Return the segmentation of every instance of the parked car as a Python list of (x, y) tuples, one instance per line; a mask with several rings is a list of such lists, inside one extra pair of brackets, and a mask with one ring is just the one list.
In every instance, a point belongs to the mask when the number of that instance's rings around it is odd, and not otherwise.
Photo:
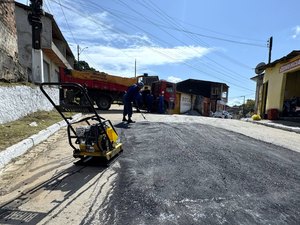
[(229, 112), (225, 111), (217, 111), (213, 113), (212, 116), (216, 118), (221, 118), (232, 119), (233, 117)]

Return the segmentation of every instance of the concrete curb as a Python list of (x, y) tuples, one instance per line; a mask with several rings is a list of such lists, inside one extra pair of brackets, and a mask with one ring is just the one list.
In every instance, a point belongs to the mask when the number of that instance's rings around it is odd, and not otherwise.
[[(35, 134), (24, 140), (14, 145), (7, 148), (3, 151), (0, 152), (0, 169), (1, 169), (6, 165), (13, 159), (27, 152), (32, 147), (37, 145), (59, 130), (61, 128), (67, 125), (65, 121), (64, 120), (54, 124), (47, 128), (41, 131), (37, 134)], [(79, 113), (75, 115), (72, 118), (71, 122), (77, 121), (82, 115), (83, 114)]]
[(300, 127), (292, 127), (280, 124), (276, 124), (271, 122), (268, 122), (256, 121), (248, 119), (243, 121), (250, 122), (256, 124), (257, 124), (270, 127), (279, 129), (291, 132), (299, 133), (300, 135)]

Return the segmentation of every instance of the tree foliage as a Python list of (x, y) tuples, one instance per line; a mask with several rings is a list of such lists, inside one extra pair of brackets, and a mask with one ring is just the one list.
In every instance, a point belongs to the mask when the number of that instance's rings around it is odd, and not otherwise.
[(255, 100), (251, 99), (247, 99), (246, 103), (244, 104), (242, 104), (243, 114), (245, 115), (249, 114), (247, 113), (253, 114), (255, 109)]
[(83, 61), (79, 60), (79, 63), (76, 59), (75, 63), (75, 67), (77, 70), (84, 71), (88, 70), (91, 71), (96, 71), (96, 69), (92, 67), (90, 67), (88, 63), (85, 61)]

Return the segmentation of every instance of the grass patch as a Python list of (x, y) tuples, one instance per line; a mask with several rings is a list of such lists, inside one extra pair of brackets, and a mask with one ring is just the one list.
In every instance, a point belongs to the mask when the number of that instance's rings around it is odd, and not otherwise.
[[(9, 147), (23, 140), (56, 123), (63, 120), (63, 119), (60, 115), (55, 109), (51, 111), (39, 111), (26, 116), (18, 120), (3, 124), (0, 125), (1, 129), (0, 130), (0, 151), (4, 150)], [(67, 113), (64, 115), (70, 116), (74, 115), (74, 113)], [(36, 122), (37, 126), (31, 126), (29, 125), (34, 122)]]
[(22, 86), (26, 86), (34, 88), (34, 87), (38, 87), (37, 85), (27, 82), (0, 82), (0, 87), (11, 87)]

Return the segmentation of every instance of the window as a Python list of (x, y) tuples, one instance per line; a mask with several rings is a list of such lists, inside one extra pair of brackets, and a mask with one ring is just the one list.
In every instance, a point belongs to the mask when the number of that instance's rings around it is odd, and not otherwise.
[(212, 87), (212, 95), (219, 95), (219, 88), (217, 87)]
[(43, 66), (44, 78), (44, 82), (50, 82), (50, 68), (49, 63), (48, 63), (45, 61), (43, 61)]
[(171, 86), (167, 86), (166, 88), (166, 92), (169, 93), (173, 93), (173, 87)]
[(222, 98), (226, 98), (227, 96), (227, 92), (222, 92)]
[(59, 73), (56, 69), (55, 71), (55, 76), (53, 77), (51, 81), (54, 82), (59, 82)]

